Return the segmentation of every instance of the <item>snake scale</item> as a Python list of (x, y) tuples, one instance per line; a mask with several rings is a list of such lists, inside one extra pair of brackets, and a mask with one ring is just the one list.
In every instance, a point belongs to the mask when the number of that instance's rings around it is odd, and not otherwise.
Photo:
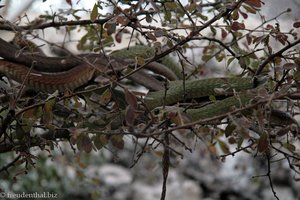
[[(154, 92), (150, 92), (145, 96), (144, 101), (145, 105), (151, 110), (164, 105), (170, 105), (189, 99), (194, 99), (203, 97), (207, 97), (211, 95), (216, 96), (222, 96), (229, 97), (224, 100), (196, 109), (187, 109), (186, 113), (194, 120), (196, 120), (217, 115), (223, 112), (229, 111), (232, 106), (241, 107), (241, 98), (243, 99), (243, 104), (251, 99), (249, 96), (245, 95), (240, 98), (232, 97), (233, 93), (253, 89), (256, 85), (251, 78), (245, 78), (233, 77), (231, 78), (212, 78), (200, 80), (188, 80), (183, 83), (182, 81), (171, 81), (168, 90), (164, 89)], [(58, 90), (62, 92), (67, 89), (72, 90), (88, 82), (93, 76), (95, 72), (95, 68), (82, 64), (80, 64), (66, 71), (54, 73), (37, 71), (21, 64), (13, 63), (9, 61), (1, 60), (0, 63), (0, 72), (14, 80), (37, 90), (51, 92)], [(120, 59), (133, 59), (139, 57), (145, 58), (146, 59), (155, 56), (155, 50), (152, 48), (144, 46), (136, 46), (131, 48), (119, 50), (111, 53), (110, 56)], [(182, 74), (170, 57), (164, 57), (161, 62), (174, 72), (179, 79), (181, 78)]]
[(148, 106), (150, 110), (157, 107), (164, 105), (171, 105), (177, 102), (182, 101), (186, 99), (192, 99), (211, 96), (211, 95), (216, 96), (232, 96), (234, 92), (238, 92), (253, 89), (256, 85), (252, 79), (253, 78), (245, 78), (234, 77), (230, 78), (211, 78), (200, 80), (191, 80), (184, 83), (181, 81), (170, 82), (170, 88), (166, 90), (162, 90), (155, 92), (150, 92), (145, 98), (145, 102), (147, 106)]
[(57, 90), (61, 92), (67, 90), (73, 90), (86, 83), (91, 79), (93, 75), (95, 70), (85, 65), (80, 65), (73, 68), (69, 70), (64, 72), (54, 73), (42, 73), (33, 69), (31, 69), (23, 65), (15, 63), (12, 63), (8, 61), (0, 61), (0, 72), (5, 74), (5, 75), (18, 82), (23, 83), (27, 86), (36, 90), (52, 93)]

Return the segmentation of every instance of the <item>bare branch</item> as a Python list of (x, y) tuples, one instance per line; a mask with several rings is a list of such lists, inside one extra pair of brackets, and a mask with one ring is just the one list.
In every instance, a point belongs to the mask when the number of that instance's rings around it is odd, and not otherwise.
[(286, 46), (280, 50), (275, 53), (271, 55), (262, 63), (260, 65), (257, 70), (255, 74), (255, 76), (257, 76), (262, 72), (266, 65), (270, 63), (271, 61), (277, 57), (281, 57), (284, 52), (295, 46), (300, 43), (300, 39), (296, 40), (295, 42), (291, 43), (290, 43)]

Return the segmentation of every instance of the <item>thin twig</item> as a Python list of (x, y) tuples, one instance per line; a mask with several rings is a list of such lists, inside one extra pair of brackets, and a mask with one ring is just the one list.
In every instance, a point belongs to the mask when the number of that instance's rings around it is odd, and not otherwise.
[(274, 196), (277, 200), (280, 200), (276, 193), (276, 191), (274, 189), (273, 183), (271, 177), (271, 167), (270, 158), (268, 154), (267, 157), (267, 166), (268, 170), (266, 175), (268, 178), (271, 189)]
[(168, 176), (170, 164), (170, 149), (168, 148), (169, 146), (169, 137), (168, 133), (166, 133), (164, 139), (164, 144), (163, 142), (164, 148), (164, 153), (162, 159), (162, 170), (163, 180), (162, 191), (160, 200), (165, 200), (166, 197), (167, 183)]
[(275, 53), (271, 55), (262, 63), (260, 65), (257, 70), (255, 74), (255, 76), (258, 76), (263, 70), (267, 64), (277, 57), (281, 57), (284, 51), (285, 52), (287, 49), (288, 51), (291, 47), (295, 46), (300, 43), (300, 39), (296, 40), (295, 42), (291, 43), (290, 43), (286, 46), (280, 50)]
[(21, 157), (21, 155), (18, 155), (15, 159), (6, 165), (4, 166), (0, 169), (0, 173), (4, 171), (6, 171), (8, 174), (8, 169), (11, 167), (15, 166), (15, 164)]

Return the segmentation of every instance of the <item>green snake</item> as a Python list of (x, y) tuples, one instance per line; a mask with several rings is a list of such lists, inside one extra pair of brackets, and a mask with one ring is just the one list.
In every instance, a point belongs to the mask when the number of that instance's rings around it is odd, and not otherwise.
[[(247, 95), (240, 95), (238, 99), (232, 96), (234, 93), (241, 92), (255, 88), (258, 85), (251, 78), (230, 77), (232, 78), (212, 78), (200, 80), (175, 81), (171, 81), (167, 87), (155, 92), (149, 92), (144, 99), (144, 104), (150, 111), (158, 107), (170, 105), (187, 100), (211, 96), (218, 96), (229, 97), (204, 107), (195, 109), (187, 109), (185, 112), (190, 116), (192, 120), (197, 120), (217, 115), (223, 112), (227, 112), (234, 106), (239, 107), (244, 105), (252, 99)], [(5, 60), (0, 62), (0, 71), (16, 81), (20, 82), (24, 81), (25, 85), (47, 92), (52, 92), (55, 90), (63, 91), (67, 88), (72, 90), (82, 85), (90, 80), (95, 72), (94, 68), (88, 67), (81, 64), (67, 71), (58, 73), (44, 73), (33, 69), (29, 72), (29, 68), (21, 64), (16, 64)], [(155, 57), (155, 52), (154, 48), (143, 46), (135, 46), (130, 48), (116, 51), (111, 53), (110, 56), (120, 59), (132, 59), (140, 57), (144, 59)], [(180, 80), (182, 75), (178, 67), (170, 57), (166, 56), (161, 61), (161, 63), (168, 67)]]
[(149, 109), (151, 110), (156, 107), (164, 105), (171, 105), (177, 102), (184, 101), (186, 99), (193, 99), (212, 96), (232, 96), (234, 92), (238, 92), (247, 90), (252, 89), (256, 86), (252, 78), (245, 78), (233, 77), (231, 78), (211, 78), (200, 80), (191, 80), (184, 83), (181, 81), (170, 82), (171, 87), (166, 90), (162, 90), (155, 92), (151, 92), (147, 94), (145, 98), (145, 102)]
[[(265, 82), (265, 79), (255, 79), (248, 77), (246, 78), (238, 77), (211, 78), (200, 80), (174, 81), (169, 82), (169, 86), (164, 89), (157, 91), (148, 93), (144, 99), (144, 103), (148, 110), (154, 110), (154, 112), (161, 111), (164, 106), (172, 105), (185, 100), (197, 99), (203, 97), (216, 96), (228, 97), (224, 99), (199, 108), (185, 109), (174, 109), (171, 111), (178, 111), (186, 114), (189, 118), (189, 120), (194, 121), (214, 117), (229, 112), (234, 108), (240, 108), (250, 104), (255, 97), (251, 92), (245, 92), (255, 88)], [(145, 58), (150, 58), (155, 56), (155, 49), (143, 46), (136, 46), (128, 49), (122, 49), (111, 54), (119, 58), (131, 58), (134, 56)], [(177, 75), (178, 79), (182, 79), (182, 75), (181, 71), (173, 60), (168, 55), (161, 60), (161, 62), (173, 71)], [(165, 111), (170, 112), (167, 107), (166, 107)]]
[[(110, 55), (115, 57), (119, 59), (123, 59), (139, 57), (146, 59), (154, 57), (156, 54), (155, 48), (150, 47), (142, 45), (137, 45), (132, 47), (115, 51), (110, 54)], [(166, 56), (161, 59), (161, 63), (168, 68), (176, 75), (178, 79), (182, 79), (182, 74), (181, 70), (178, 66), (173, 60), (170, 56)]]

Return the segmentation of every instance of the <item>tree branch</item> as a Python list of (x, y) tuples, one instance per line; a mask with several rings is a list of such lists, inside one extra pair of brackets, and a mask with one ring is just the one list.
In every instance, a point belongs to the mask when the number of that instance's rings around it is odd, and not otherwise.
[(258, 76), (263, 70), (266, 65), (270, 62), (277, 57), (280, 57), (284, 51), (285, 52), (287, 49), (288, 51), (291, 47), (295, 46), (300, 43), (300, 39), (299, 39), (294, 42), (289, 44), (277, 52), (271, 55), (262, 63), (260, 65), (257, 70), (255, 74), (255, 76)]
[(1, 21), (0, 24), (0, 30), (15, 31), (34, 30), (38, 29), (55, 28), (63, 26), (73, 26), (82, 25), (99, 24), (103, 25), (105, 23), (113, 17), (107, 17), (109, 18), (94, 20), (96, 21), (86, 20), (71, 21), (57, 22), (53, 22), (43, 23), (35, 25), (34, 24), (23, 26), (17, 26), (11, 23), (7, 24), (9, 23), (6, 21)]
[(0, 169), (0, 173), (4, 171), (6, 171), (7, 172), (9, 168), (14, 166), (17, 161), (21, 158), (21, 155), (18, 155), (15, 159), (6, 165), (4, 166)]
[(5, 143), (0, 145), (0, 153), (4, 153), (9, 152), (14, 150), (19, 151), (23, 151), (24, 149), (28, 149), (32, 147), (44, 145), (44, 141), (47, 140), (55, 141), (59, 139), (69, 139), (70, 137), (70, 133), (68, 130), (64, 129), (59, 129), (54, 132), (54, 133), (50, 131), (41, 135), (42, 136), (31, 138), (34, 139), (29, 142), (23, 141), (22, 141), (11, 143)]
[[(135, 73), (140, 70), (144, 68), (145, 66), (154, 61), (156, 61), (160, 59), (174, 51), (181, 46), (185, 44), (190, 41), (203, 30), (210, 26), (210, 25), (228, 14), (231, 10), (226, 10), (222, 11), (204, 24), (200, 27), (195, 30), (194, 30), (185, 38), (180, 41), (171, 48), (157, 55), (151, 59), (146, 62), (142, 65), (124, 76), (120, 79), (124, 79)], [(136, 27), (131, 27), (134, 28)]]

